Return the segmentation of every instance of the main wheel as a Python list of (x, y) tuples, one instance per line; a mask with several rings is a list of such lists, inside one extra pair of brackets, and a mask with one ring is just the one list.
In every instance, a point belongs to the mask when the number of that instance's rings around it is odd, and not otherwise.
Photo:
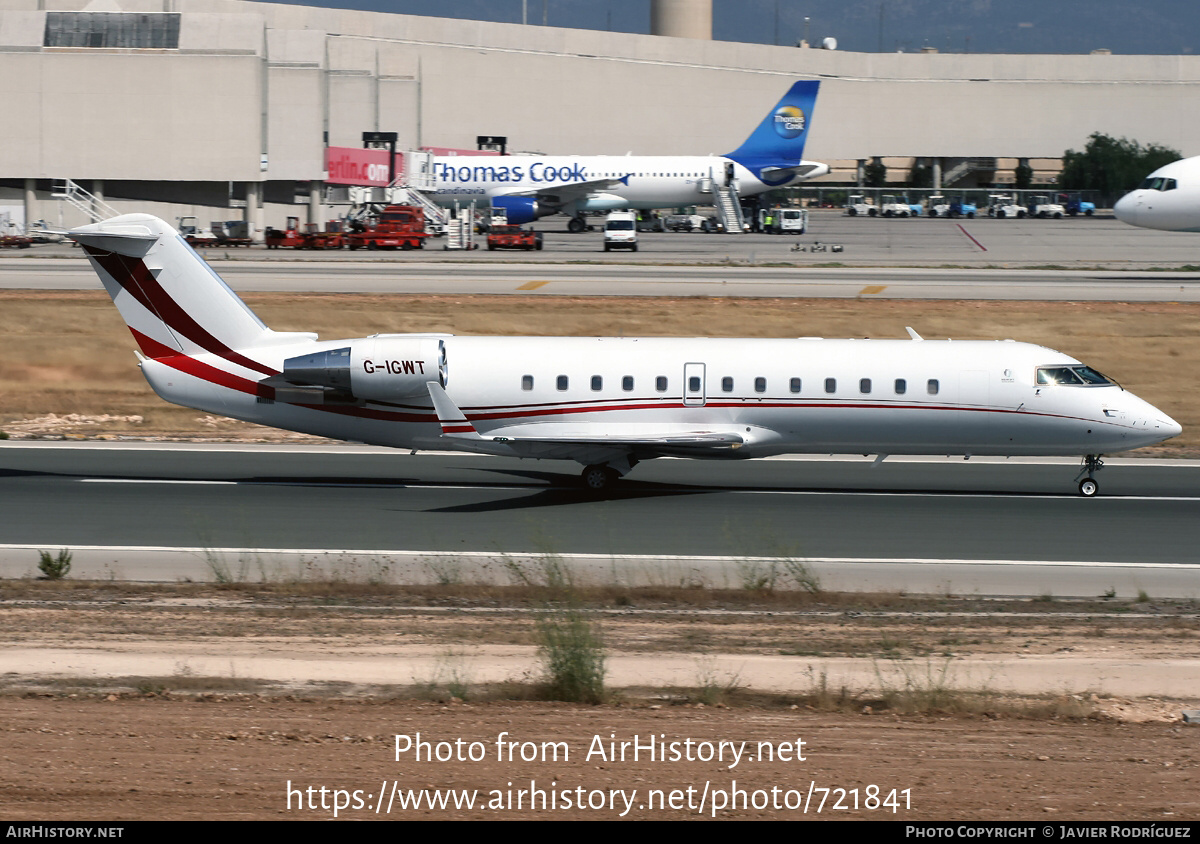
[(568, 221), (568, 231), (571, 233), (580, 233), (584, 231), (586, 227), (586, 225), (580, 218), (574, 217)]
[(610, 489), (617, 479), (617, 473), (606, 465), (600, 464), (594, 464), (585, 468), (581, 474), (581, 479), (585, 488), (594, 492), (604, 491)]
[(1087, 497), (1094, 497), (1097, 493), (1099, 488), (1097, 482), (1092, 478), (1086, 478), (1081, 480), (1078, 487), (1080, 495)]

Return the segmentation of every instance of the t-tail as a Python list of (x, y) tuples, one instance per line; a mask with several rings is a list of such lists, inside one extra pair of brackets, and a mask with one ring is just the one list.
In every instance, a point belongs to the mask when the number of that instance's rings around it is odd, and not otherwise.
[[(143, 371), (157, 392), (169, 401), (235, 415), (222, 403), (194, 400), (192, 395), (170, 394), (169, 387), (181, 392), (182, 373), (209, 387), (223, 387), (251, 397), (263, 394), (258, 382), (266, 376), (278, 375), (282, 346), (312, 343), (314, 334), (275, 332), (268, 328), (170, 225), (151, 215), (130, 214), (74, 229), (68, 235), (80, 244), (138, 344), (143, 360)], [(174, 380), (155, 376), (168, 370), (178, 373)]]
[(741, 146), (725, 156), (743, 166), (766, 185), (777, 187), (795, 181), (813, 178), (828, 172), (828, 165), (803, 160), (804, 148), (811, 125), (813, 112), (820, 83), (814, 79), (795, 82)]

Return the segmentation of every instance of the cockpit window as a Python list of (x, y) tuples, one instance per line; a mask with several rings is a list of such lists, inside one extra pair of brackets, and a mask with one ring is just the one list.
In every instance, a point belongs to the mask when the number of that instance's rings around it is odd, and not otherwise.
[(1092, 368), (1084, 365), (1058, 367), (1041, 367), (1037, 368), (1036, 385), (1102, 386), (1114, 384), (1111, 380)]
[(1176, 189), (1177, 183), (1175, 179), (1159, 177), (1148, 177), (1139, 186), (1140, 189), (1162, 191), (1168, 191)]

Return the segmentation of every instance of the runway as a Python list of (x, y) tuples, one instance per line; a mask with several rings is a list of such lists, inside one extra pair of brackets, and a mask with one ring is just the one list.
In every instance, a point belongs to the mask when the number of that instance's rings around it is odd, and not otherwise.
[(139, 580), (213, 579), (221, 566), (249, 580), (312, 567), (349, 577), (385, 576), (401, 580), (506, 579), (508, 565), (559, 556), (590, 579), (737, 588), (772, 559), (804, 561), (828, 588), (1093, 597), (1110, 591), (1193, 598), (1200, 592), (1200, 461), (1112, 460), (1101, 473), (1102, 495), (1091, 500), (1075, 496), (1071, 460), (894, 460), (874, 469), (866, 459), (794, 458), (726, 463), (661, 459), (641, 464), (610, 499), (594, 500), (575, 486), (575, 465), (434, 453), (417, 454), (359, 447), (23, 443), (0, 444), (0, 493), (7, 507), (0, 531), (0, 570), (6, 578), (31, 574), (40, 549), (74, 548), (80, 575)]
[[(238, 291), (563, 295), (694, 296), (1139, 301), (1200, 301), (1200, 273), (1184, 269), (1197, 259), (1196, 240), (1185, 235), (1137, 230), (1111, 219), (1039, 220), (864, 220), (824, 212), (814, 215), (814, 233), (798, 238), (763, 235), (642, 234), (637, 255), (602, 253), (594, 234), (547, 233), (546, 250), (538, 253), (443, 252), (433, 249), (410, 253), (304, 252), (277, 250), (203, 250), (220, 274)], [(64, 245), (0, 256), (0, 289), (98, 290), (98, 281), (78, 252)], [(809, 250), (817, 241), (843, 246), (842, 253), (791, 250), (796, 243)]]

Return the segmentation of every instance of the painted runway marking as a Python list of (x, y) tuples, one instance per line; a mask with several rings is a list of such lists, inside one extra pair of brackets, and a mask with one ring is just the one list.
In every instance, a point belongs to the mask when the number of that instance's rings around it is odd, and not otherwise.
[(530, 281), (521, 285), (516, 289), (520, 290), (536, 290), (550, 283), (549, 281)]
[(968, 232), (962, 224), (956, 224), (962, 233), (972, 241), (980, 250), (985, 252), (988, 251), (977, 239)]
[(869, 285), (861, 289), (859, 295), (870, 295), (882, 293), (888, 287), (885, 285)]
[(121, 479), (99, 478), (81, 478), (80, 483), (140, 484), (192, 485), (237, 485), (238, 481), (218, 480), (196, 480), (174, 479)]

